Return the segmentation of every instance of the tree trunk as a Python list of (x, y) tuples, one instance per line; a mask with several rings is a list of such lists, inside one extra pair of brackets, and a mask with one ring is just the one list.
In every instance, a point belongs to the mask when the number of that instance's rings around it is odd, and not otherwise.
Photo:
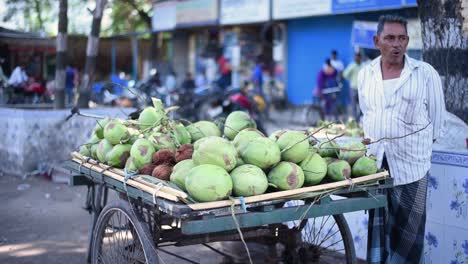
[(81, 83), (78, 104), (79, 108), (88, 108), (88, 104), (90, 99), (91, 91), (91, 86), (94, 79), (94, 74), (96, 66), (97, 52), (98, 54), (99, 37), (103, 13), (107, 0), (96, 0), (96, 7), (93, 12), (93, 16), (92, 27), (91, 32), (88, 38), (87, 46), (85, 67), (84, 72)]
[(68, 22), (67, 13), (67, 0), (59, 0), (59, 11), (58, 32), (56, 42), (57, 47), (56, 60), (55, 86), (55, 94), (54, 109), (61, 109), (65, 108), (65, 94), (64, 96), (66, 76), (65, 71), (66, 62), (67, 40), (67, 26)]
[[(467, 30), (462, 30), (464, 20), (462, 10), (462, 0), (418, 0), (418, 10), (421, 21), (423, 42), (423, 58), (436, 69), (442, 78), (445, 97), (446, 107), (448, 111), (456, 115), (466, 122), (468, 122), (468, 38)], [(465, 20), (468, 20), (468, 15), (465, 14)]]

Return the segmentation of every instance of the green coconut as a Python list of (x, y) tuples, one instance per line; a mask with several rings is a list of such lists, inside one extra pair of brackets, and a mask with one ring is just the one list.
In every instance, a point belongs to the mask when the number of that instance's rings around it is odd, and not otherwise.
[(280, 190), (287, 190), (296, 189), (302, 187), (304, 183), (304, 174), (301, 168), (297, 164), (290, 162), (282, 161), (276, 166), (268, 173), (268, 182), (276, 186)]
[(288, 131), (286, 130), (282, 130), (284, 129), (275, 131), (271, 134), (270, 134), (269, 138), (276, 142), (282, 134), (286, 133)]
[(267, 190), (268, 186), (268, 182), (267, 177), (263, 170), (256, 166), (252, 165), (242, 165), (233, 170), (230, 175), (231, 175), (233, 183), (233, 193), (237, 196), (250, 196), (262, 194)]
[(159, 110), (154, 107), (146, 107), (140, 114), (139, 119), (138, 117), (138, 122), (140, 129), (146, 129), (150, 127), (154, 127), (159, 125), (166, 116), (164, 111), (160, 109)]
[(128, 141), (129, 137), (129, 134), (127, 128), (122, 122), (121, 120), (117, 119), (113, 119), (107, 123), (104, 129), (104, 138), (106, 139), (113, 145), (119, 144), (120, 142), (124, 142)]
[(155, 149), (153, 145), (150, 141), (146, 139), (140, 138), (132, 145), (130, 152), (131, 157), (133, 158), (133, 162), (136, 168), (139, 169), (143, 166), (149, 163), (151, 163), (152, 159), (152, 156), (155, 151)]
[(129, 135), (129, 139), (127, 143), (128, 144), (133, 144), (138, 138), (143, 137), (139, 130), (135, 128), (129, 127), (127, 129)]
[(370, 175), (376, 173), (378, 169), (376, 160), (373, 158), (364, 156), (360, 158), (353, 164), (351, 173), (353, 177), (357, 177)]
[(91, 146), (86, 144), (81, 146), (80, 145), (79, 152), (80, 154), (87, 157), (91, 157), (90, 147)]
[(242, 157), (241, 159), (239, 155), (237, 158), (237, 161), (236, 166), (238, 167), (244, 165), (245, 165), (245, 163), (242, 159)]
[(167, 149), (176, 150), (176, 147), (174, 141), (171, 137), (170, 135), (159, 132), (155, 132), (157, 133), (153, 133), (148, 139), (154, 146), (156, 150)]
[(93, 159), (97, 159), (97, 150), (100, 140), (98, 143), (94, 144), (91, 145), (89, 149), (90, 149), (90, 154)]
[(113, 145), (106, 139), (102, 139), (98, 144), (96, 151), (96, 156), (99, 161), (104, 163), (105, 161), (106, 163), (106, 157), (107, 153), (111, 151), (113, 147)]
[(318, 154), (314, 153), (309, 153), (305, 159), (299, 164), (302, 169), (304, 173), (305, 179), (304, 184), (309, 186), (311, 185), (315, 185), (321, 182), (327, 173), (327, 164), (325, 160)]
[(192, 124), (186, 127), (191, 136), (192, 140), (192, 142), (195, 142), (203, 137), (214, 136), (220, 137), (221, 136), (221, 132), (217, 125), (215, 123), (207, 121), (199, 121), (197, 122)]
[(339, 145), (334, 141), (327, 141), (329, 142), (320, 143), (318, 147), (318, 152), (321, 157), (337, 157), (337, 153), (339, 153)]
[(301, 162), (307, 156), (309, 147), (309, 143), (304, 133), (300, 131), (287, 131), (279, 135), (278, 136), (276, 142), (282, 151), (281, 156), (281, 160), (297, 163)]
[(95, 144), (99, 143), (100, 139), (96, 134), (96, 133), (93, 132), (90, 138), (88, 139), (87, 144)]
[(279, 148), (277, 144), (272, 140), (268, 138), (262, 137), (257, 137), (252, 140), (247, 144), (243, 145), (239, 152), (241, 158), (246, 164), (250, 164), (254, 165), (263, 169), (267, 169), (273, 166), (278, 163), (281, 159), (281, 153)]
[(239, 132), (235, 137), (233, 141), (234, 146), (235, 146), (238, 151), (243, 148), (244, 145), (249, 143), (252, 140), (259, 137), (265, 137), (262, 132), (254, 128), (246, 128)]
[(195, 142), (194, 141), (193, 147), (194, 145), (194, 150), (198, 149), (201, 143), (208, 138), (211, 138), (209, 137), (205, 137), (203, 138), (202, 138), (198, 140)]
[(176, 140), (179, 145), (188, 144), (190, 144), (192, 141), (191, 135), (190, 134), (186, 127), (182, 124), (178, 123), (174, 125), (174, 129), (173, 132)]
[(349, 142), (345, 144), (340, 148), (339, 157), (340, 159), (345, 160), (351, 165), (353, 165), (359, 158), (363, 157), (366, 153), (366, 147), (363, 143), (359, 142)]
[(208, 202), (222, 200), (227, 198), (231, 195), (233, 186), (232, 178), (226, 170), (219, 166), (208, 164), (204, 164), (192, 168), (188, 173), (185, 180), (185, 186), (188, 193), (196, 200), (200, 202)]
[(244, 112), (240, 111), (235, 111), (230, 113), (226, 119), (224, 126), (224, 134), (228, 139), (233, 140), (240, 131), (247, 128), (256, 128), (256, 124), (254, 120), (250, 117), (250, 115)]
[(328, 165), (333, 162), (339, 160), (339, 159), (331, 157), (323, 157), (323, 158), (327, 165)]
[(106, 154), (106, 160), (108, 165), (111, 166), (118, 168), (122, 168), (124, 167), (127, 160), (130, 155), (130, 150), (132, 145), (128, 144), (119, 144), (114, 146), (111, 150), (111, 151)]
[(327, 170), (327, 176), (330, 180), (335, 181), (341, 181), (350, 178), (351, 174), (351, 168), (348, 162), (343, 160), (335, 160), (328, 165)]
[(133, 158), (131, 157), (129, 157), (126, 162), (125, 165), (125, 169), (127, 172), (128, 173), (134, 173), (138, 172), (138, 168), (135, 165), (133, 161)]
[(94, 129), (94, 133), (99, 139), (103, 139), (104, 137), (104, 128), (111, 119), (109, 118), (105, 118), (103, 119), (97, 120), (97, 122)]
[(173, 168), (173, 170), (170, 176), (170, 181), (177, 185), (180, 188), (185, 191), (186, 191), (185, 182), (186, 177), (191, 169), (195, 167), (196, 167), (192, 159), (186, 159), (188, 160), (183, 160), (177, 163)]
[(215, 165), (219, 166), (228, 171), (230, 171), (236, 167), (237, 159), (237, 152), (235, 148), (232, 143), (227, 140), (223, 138), (214, 136), (210, 136), (205, 139), (194, 148), (194, 152), (192, 156), (193, 161), (196, 165), (209, 164)]

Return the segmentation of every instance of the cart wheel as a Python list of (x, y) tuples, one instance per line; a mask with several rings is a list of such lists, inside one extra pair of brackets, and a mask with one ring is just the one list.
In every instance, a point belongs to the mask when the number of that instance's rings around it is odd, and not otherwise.
[(94, 231), (97, 221), (99, 215), (103, 208), (107, 203), (108, 192), (108, 188), (106, 188), (104, 184), (99, 185), (95, 185), (91, 186), (91, 190), (89, 194), (92, 200), (91, 211), (91, 227), (89, 231), (88, 238), (87, 262), (87, 263), (91, 263), (91, 254), (93, 235)]
[(300, 221), (295, 221), (293, 225), (289, 230), (296, 231), (294, 236), (288, 236), (284, 255), (285, 263), (343, 263), (343, 258), (347, 264), (352, 264), (356, 263), (356, 255), (352, 236), (348, 225), (343, 215), (339, 215), (327, 216), (307, 219)]
[(156, 248), (150, 235), (150, 232), (146, 223), (141, 221), (127, 202), (123, 201), (117, 201), (107, 205), (102, 211), (97, 221), (93, 238), (91, 255), (93, 264), (102, 263), (118, 264), (122, 263), (159, 263), (157, 256)]

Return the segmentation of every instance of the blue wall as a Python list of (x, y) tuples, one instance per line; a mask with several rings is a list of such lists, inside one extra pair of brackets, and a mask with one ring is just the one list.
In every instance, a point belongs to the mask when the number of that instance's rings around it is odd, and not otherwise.
[(340, 15), (338, 16), (322, 17), (298, 19), (288, 21), (288, 61), (287, 65), (288, 69), (288, 86), (287, 91), (289, 100), (295, 104), (301, 104), (312, 99), (312, 92), (316, 85), (316, 81), (318, 72), (333, 49), (337, 50), (339, 58), (343, 61), (345, 66), (353, 59), (353, 50), (351, 44), (351, 37), (352, 25), (354, 18), (352, 15)]

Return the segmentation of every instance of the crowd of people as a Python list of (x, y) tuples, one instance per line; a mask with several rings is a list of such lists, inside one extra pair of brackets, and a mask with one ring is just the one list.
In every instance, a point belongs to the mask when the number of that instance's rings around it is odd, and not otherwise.
[[(31, 104), (29, 103), (51, 102), (52, 90), (49, 86), (46, 81), (40, 78), (27, 69), (26, 63), (20, 62), (14, 69), (9, 77), (5, 73), (3, 70), (3, 64), (5, 63), (5, 59), (0, 57), (0, 104), (15, 104), (22, 103)], [(76, 82), (69, 84), (69, 74), (67, 70), (67, 87), (66, 91), (68, 96), (70, 96), (72, 89), (76, 86)], [(78, 77), (76, 73), (76, 78)]]

